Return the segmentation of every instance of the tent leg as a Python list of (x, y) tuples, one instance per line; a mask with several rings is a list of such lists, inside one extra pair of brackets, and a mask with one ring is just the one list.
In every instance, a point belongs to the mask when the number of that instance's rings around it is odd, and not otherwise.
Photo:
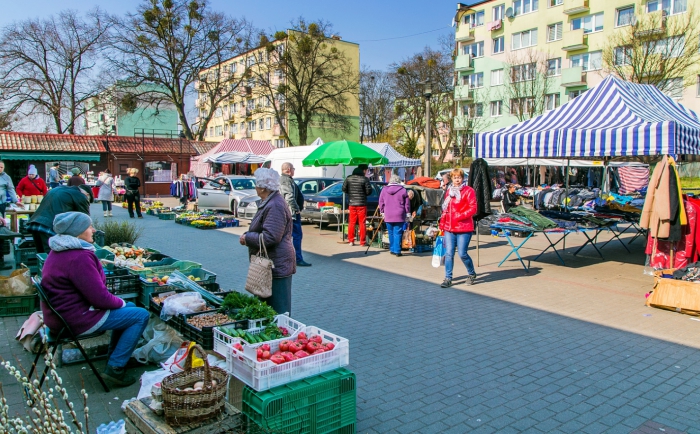
[(478, 221), (477, 223), (477, 233), (476, 242), (477, 260), (477, 267), (481, 266), (480, 265), (479, 243), (479, 238)]

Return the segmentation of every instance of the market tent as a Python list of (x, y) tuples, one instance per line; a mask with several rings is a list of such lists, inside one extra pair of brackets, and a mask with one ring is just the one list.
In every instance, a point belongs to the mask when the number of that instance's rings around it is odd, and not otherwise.
[(226, 164), (244, 163), (249, 164), (260, 164), (265, 161), (265, 157), (246, 152), (221, 152), (209, 155), (204, 158), (203, 162)]
[(319, 137), (318, 137), (308, 146), (319, 146), (324, 144), (323, 140)]
[(249, 153), (258, 156), (265, 157), (276, 148), (268, 140), (259, 140), (243, 139), (239, 140), (227, 139), (221, 142), (207, 152), (199, 156), (191, 158), (190, 168), (197, 177), (206, 177), (211, 175), (211, 162), (204, 160), (215, 154), (227, 152), (238, 152)]
[(421, 159), (412, 159), (404, 156), (397, 151), (388, 143), (364, 143), (364, 145), (372, 149), (388, 159), (388, 163), (383, 166), (388, 167), (404, 167), (421, 166)]
[(629, 83), (609, 75), (599, 85), (557, 109), (523, 122), (491, 132), (476, 134), (476, 156), (483, 158), (557, 158), (580, 157), (651, 156), (670, 154), (700, 154), (700, 120), (696, 113), (677, 103), (653, 86)]
[(635, 166), (648, 166), (648, 164), (635, 161), (611, 161), (606, 163), (602, 160), (557, 159), (537, 158), (485, 158), (485, 161), (491, 166), (552, 166), (563, 167), (567, 166), (574, 167), (602, 167), (607, 166), (612, 167)]

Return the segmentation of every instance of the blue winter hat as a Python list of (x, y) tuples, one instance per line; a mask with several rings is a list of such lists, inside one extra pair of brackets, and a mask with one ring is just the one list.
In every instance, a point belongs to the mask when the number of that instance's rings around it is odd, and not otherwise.
[(86, 214), (79, 212), (67, 212), (56, 215), (53, 222), (53, 229), (56, 234), (70, 235), (76, 237), (86, 231), (92, 224), (91, 218)]

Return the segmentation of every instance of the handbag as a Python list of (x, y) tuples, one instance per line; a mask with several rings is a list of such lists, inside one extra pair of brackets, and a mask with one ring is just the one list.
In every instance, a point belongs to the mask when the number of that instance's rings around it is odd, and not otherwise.
[(257, 255), (251, 255), (248, 273), (246, 281), (245, 288), (248, 292), (261, 298), (268, 298), (272, 296), (272, 268), (274, 268), (273, 262), (269, 257), (264, 242), (263, 234), (261, 233), (259, 237), (260, 250)]
[(446, 252), (444, 246), (444, 237), (438, 236), (435, 241), (435, 245), (433, 251), (432, 261), (431, 264), (434, 268), (438, 268), (443, 265), (444, 265), (445, 257)]

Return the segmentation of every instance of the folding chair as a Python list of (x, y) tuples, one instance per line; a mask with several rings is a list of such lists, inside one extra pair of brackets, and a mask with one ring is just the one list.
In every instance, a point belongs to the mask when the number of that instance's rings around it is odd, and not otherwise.
[[(56, 332), (50, 329), (46, 335), (49, 352), (52, 351), (52, 357), (55, 357), (57, 349), (65, 344), (73, 343), (77, 347), (106, 392), (111, 391), (107, 385), (83, 347), (80, 343), (78, 336), (76, 336), (62, 316), (56, 311), (49, 301), (41, 285), (41, 278), (34, 276), (32, 280), (37, 290), (40, 299), (61, 321), (63, 325), (62, 329), (56, 333)], [(27, 378), (31, 379), (33, 373), (41, 356), (45, 353), (41, 350), (36, 357)], [(105, 334), (105, 332), (97, 332), (85, 335), (80, 335), (80, 339), (87, 339), (97, 337)], [(40, 380), (39, 387), (43, 384), (49, 368), (47, 363)]]

